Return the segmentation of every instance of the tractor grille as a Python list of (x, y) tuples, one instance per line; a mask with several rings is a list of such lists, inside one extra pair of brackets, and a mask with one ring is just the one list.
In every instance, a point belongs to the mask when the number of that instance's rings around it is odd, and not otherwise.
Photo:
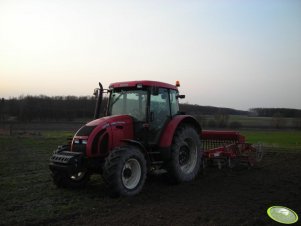
[[(98, 148), (103, 148), (105, 147), (100, 147), (98, 146), (99, 142), (99, 140), (101, 137), (106, 131), (106, 129), (101, 130), (97, 135), (96, 135), (92, 144), (92, 153), (95, 154), (96, 154), (96, 153), (101, 151), (102, 150)], [(103, 141), (102, 142), (103, 144)]]
[(86, 144), (76, 144), (74, 143), (72, 147), (72, 151), (75, 152), (79, 152), (85, 154), (86, 152)]
[(77, 153), (75, 153), (67, 151), (62, 151), (64, 152), (57, 153), (53, 155), (50, 159), (51, 162), (54, 163), (63, 164), (67, 164), (75, 158), (79, 156), (81, 156), (81, 154)]

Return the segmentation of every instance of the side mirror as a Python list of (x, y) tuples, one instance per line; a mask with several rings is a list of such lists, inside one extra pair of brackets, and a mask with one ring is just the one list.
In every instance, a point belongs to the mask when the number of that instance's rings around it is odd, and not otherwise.
[(185, 97), (185, 95), (177, 95), (176, 98), (178, 99), (181, 98), (179, 99), (184, 99)]
[(95, 88), (93, 94), (94, 96), (98, 96), (98, 94), (99, 88)]
[(165, 100), (166, 98), (167, 100), (167, 95), (168, 94), (165, 93), (161, 94), (161, 98)]

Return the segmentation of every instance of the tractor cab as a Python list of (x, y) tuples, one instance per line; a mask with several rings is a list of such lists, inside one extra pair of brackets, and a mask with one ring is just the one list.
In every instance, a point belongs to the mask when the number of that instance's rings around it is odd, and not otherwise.
[(145, 144), (157, 144), (158, 142), (164, 127), (174, 116), (178, 114), (179, 110), (178, 98), (180, 97), (176, 86), (159, 82), (145, 81), (135, 81), (131, 82), (115, 83), (111, 84), (109, 89), (110, 95), (107, 108), (107, 116), (120, 115), (129, 115), (133, 118), (134, 126), (134, 138)]

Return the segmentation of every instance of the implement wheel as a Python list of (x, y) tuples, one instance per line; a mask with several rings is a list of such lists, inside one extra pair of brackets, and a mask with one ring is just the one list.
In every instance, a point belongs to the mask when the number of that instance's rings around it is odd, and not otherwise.
[(138, 194), (142, 189), (146, 179), (146, 174), (147, 170), (145, 157), (141, 151), (135, 146), (128, 145), (126, 146), (118, 147), (113, 150), (107, 158), (104, 167), (103, 177), (108, 187), (111, 196), (132, 196)]
[(173, 140), (172, 147), (172, 157), (168, 165), (168, 171), (170, 175), (174, 182), (184, 182), (193, 180), (197, 175), (200, 168), (202, 155), (199, 135), (195, 129), (189, 125), (184, 125), (177, 130)]

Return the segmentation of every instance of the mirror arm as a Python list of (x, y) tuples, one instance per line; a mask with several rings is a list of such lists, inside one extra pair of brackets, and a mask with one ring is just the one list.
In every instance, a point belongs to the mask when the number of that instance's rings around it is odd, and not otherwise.
[(179, 99), (184, 99), (185, 97), (185, 95), (177, 95), (176, 98)]

